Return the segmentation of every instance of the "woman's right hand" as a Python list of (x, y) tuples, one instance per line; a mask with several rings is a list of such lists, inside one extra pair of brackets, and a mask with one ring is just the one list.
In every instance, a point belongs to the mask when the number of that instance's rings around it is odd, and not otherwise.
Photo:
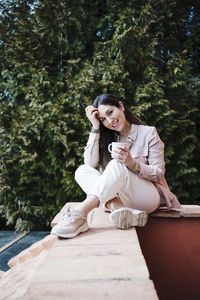
[(96, 108), (92, 105), (88, 106), (87, 106), (85, 110), (86, 111), (86, 115), (91, 123), (92, 123), (93, 128), (95, 129), (99, 129), (100, 127), (100, 123), (98, 115), (98, 109)]

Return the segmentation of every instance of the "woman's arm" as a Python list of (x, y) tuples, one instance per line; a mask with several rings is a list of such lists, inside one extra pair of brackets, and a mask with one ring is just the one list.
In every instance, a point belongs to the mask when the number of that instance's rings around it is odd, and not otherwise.
[[(136, 159), (132, 158), (132, 168), (131, 170), (136, 173), (137, 173), (139, 177), (155, 182), (161, 182), (164, 177), (165, 173), (164, 151), (164, 144), (161, 140), (157, 132), (156, 128), (152, 127), (151, 128), (151, 133), (149, 134), (148, 149), (147, 164), (143, 163)], [(135, 163), (134, 165), (133, 163), (134, 161)]]
[(93, 133), (91, 132), (89, 136), (88, 143), (87, 141), (87, 146), (85, 147), (84, 156), (84, 163), (94, 168), (95, 168), (98, 166), (99, 160), (99, 143), (100, 133)]
[(134, 153), (134, 150), (137, 150), (137, 146), (133, 143), (133, 148), (130, 153), (130, 150), (123, 146), (118, 150), (114, 153), (113, 158), (126, 165), (128, 169), (135, 173), (140, 177), (155, 182), (161, 182), (163, 178), (165, 173), (164, 152), (164, 144), (161, 140), (158, 134), (156, 129), (153, 127), (146, 127), (147, 131), (146, 130), (140, 133), (140, 136), (138, 136), (138, 139), (144, 140), (143, 146), (140, 145), (140, 155), (134, 158), (132, 157), (131, 153)]
[(100, 123), (98, 115), (98, 109), (91, 105), (89, 106), (87, 106), (85, 110), (87, 118), (88, 118), (92, 125), (92, 129), (94, 129), (94, 132), (91, 132), (88, 140), (86, 148), (85, 146), (84, 157), (84, 163), (94, 168), (95, 168), (98, 166), (99, 160), (99, 144), (100, 132), (99, 127), (100, 129)]

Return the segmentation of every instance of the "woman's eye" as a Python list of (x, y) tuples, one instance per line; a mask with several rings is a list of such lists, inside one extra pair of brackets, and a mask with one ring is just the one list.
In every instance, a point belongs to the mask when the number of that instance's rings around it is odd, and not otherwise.
[(113, 111), (112, 110), (108, 112), (108, 115), (111, 115)]
[(105, 121), (105, 118), (101, 118), (100, 121), (103, 122)]

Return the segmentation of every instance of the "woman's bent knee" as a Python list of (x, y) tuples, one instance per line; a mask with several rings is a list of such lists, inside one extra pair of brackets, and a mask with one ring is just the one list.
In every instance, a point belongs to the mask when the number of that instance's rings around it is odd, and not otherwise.
[(83, 175), (85, 173), (86, 165), (82, 165), (78, 167), (75, 172), (75, 179), (78, 183), (79, 181), (79, 180)]
[(160, 196), (158, 195), (159, 196), (155, 197), (149, 206), (147, 210), (148, 214), (149, 214), (156, 210), (160, 205)]
[(119, 173), (124, 174), (124, 171), (126, 174), (128, 170), (126, 166), (124, 166), (126, 165), (122, 163), (117, 161), (118, 160), (112, 159), (112, 161), (111, 159), (107, 165), (105, 170), (108, 172), (115, 172), (117, 174)]
[(99, 176), (99, 171), (92, 167), (88, 165), (84, 164), (84, 165), (79, 166), (75, 172), (75, 181), (76, 179), (77, 183), (82, 182), (83, 178), (87, 179), (87, 177), (92, 175), (95, 176), (93, 175)]
[(152, 213), (154, 211), (159, 207), (160, 203), (160, 196), (158, 192), (155, 187), (155, 189), (151, 191), (151, 195), (150, 193), (149, 196), (146, 200), (146, 207), (145, 212), (146, 210), (148, 214)]

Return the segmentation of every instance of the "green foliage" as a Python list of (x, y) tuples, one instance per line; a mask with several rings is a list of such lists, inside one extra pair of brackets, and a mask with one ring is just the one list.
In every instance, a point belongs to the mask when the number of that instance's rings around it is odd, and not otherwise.
[(200, 203), (199, 196), (199, 127), (200, 119), (199, 108), (200, 90), (199, 67), (199, 14), (200, 4), (193, 0), (183, 1), (118, 1), (114, 0), (100, 1), (77, 0), (71, 1), (64, 0), (58, 1), (10, 0), (1, 2), (0, 9), (0, 146), (0, 215), (6, 218), (8, 226), (13, 226), (20, 231), (47, 228), (54, 216), (67, 201), (81, 201), (84, 195), (74, 180), (74, 171), (83, 161), (82, 157), (89, 130), (89, 123), (85, 116), (84, 108), (91, 103), (98, 94), (105, 93), (115, 94), (131, 107), (147, 124), (156, 126), (165, 145), (167, 179), (172, 190), (178, 197), (182, 203)]

